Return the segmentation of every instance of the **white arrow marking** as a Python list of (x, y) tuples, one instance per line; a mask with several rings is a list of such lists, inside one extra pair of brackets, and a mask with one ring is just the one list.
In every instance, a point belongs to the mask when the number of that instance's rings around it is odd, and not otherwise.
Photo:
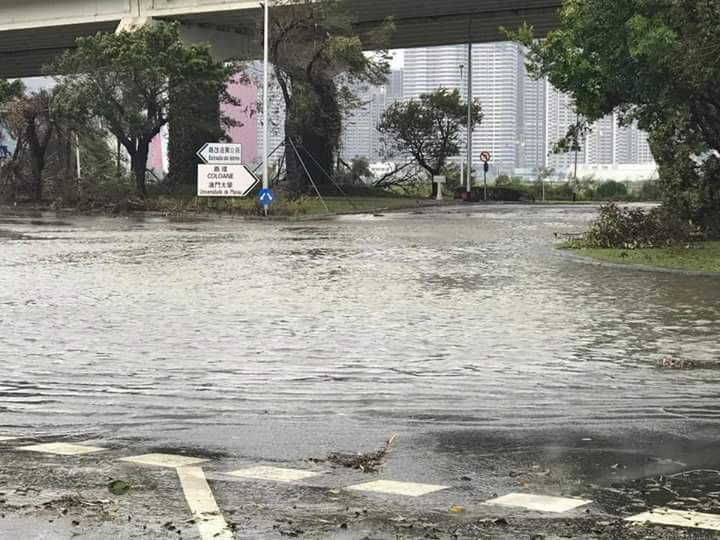
[(233, 535), (220, 511), (202, 468), (198, 467), (181, 467), (176, 469), (187, 501), (199, 530), (202, 540), (234, 540)]

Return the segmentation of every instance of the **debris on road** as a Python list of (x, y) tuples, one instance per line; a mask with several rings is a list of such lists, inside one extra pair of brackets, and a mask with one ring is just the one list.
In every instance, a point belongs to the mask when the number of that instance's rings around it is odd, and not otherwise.
[(397, 435), (393, 433), (385, 443), (381, 449), (371, 452), (353, 454), (351, 453), (330, 453), (325, 460), (320, 460), (316, 459), (310, 460), (316, 463), (325, 462), (335, 465), (358, 470), (367, 473), (376, 473), (382, 468), (387, 457), (395, 442)]

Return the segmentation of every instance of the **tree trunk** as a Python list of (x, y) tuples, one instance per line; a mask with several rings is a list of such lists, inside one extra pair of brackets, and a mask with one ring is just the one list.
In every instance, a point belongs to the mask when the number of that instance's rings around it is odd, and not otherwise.
[(295, 151), (293, 135), (286, 120), (285, 153), (287, 181), (287, 194), (289, 198), (294, 199), (299, 197), (307, 193), (309, 184), (307, 176), (301, 163)]
[(131, 167), (135, 181), (137, 194), (144, 198), (146, 195), (146, 178), (147, 162), (149, 151), (149, 142), (140, 142), (136, 151), (131, 154)]
[(31, 175), (33, 182), (33, 193), (32, 197), (34, 202), (42, 202), (43, 186), (43, 181), (42, 174), (44, 167), (44, 160), (40, 157), (31, 153), (30, 160)]
[[(342, 131), (342, 117), (337, 98), (337, 91), (333, 80), (293, 80), (293, 87), (298, 94), (308, 93), (318, 96), (319, 102), (314, 106), (309, 106), (306, 100), (301, 99), (293, 100), (288, 93), (286, 97), (286, 116), (285, 123), (288, 193), (291, 197), (313, 192), (311, 185), (313, 183), (321, 189), (333, 185), (331, 177), (334, 171), (334, 156)], [(297, 148), (297, 154), (290, 141), (294, 142)]]

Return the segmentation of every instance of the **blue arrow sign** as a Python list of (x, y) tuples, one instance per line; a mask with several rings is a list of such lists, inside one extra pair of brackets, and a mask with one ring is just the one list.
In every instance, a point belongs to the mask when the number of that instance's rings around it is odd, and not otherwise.
[(263, 206), (270, 206), (274, 198), (273, 191), (267, 188), (263, 188), (259, 193), (258, 198), (260, 202)]

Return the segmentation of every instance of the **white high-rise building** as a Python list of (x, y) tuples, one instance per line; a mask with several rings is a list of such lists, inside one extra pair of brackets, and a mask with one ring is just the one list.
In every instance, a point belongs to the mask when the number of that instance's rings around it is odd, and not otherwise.
[(341, 157), (347, 161), (357, 157), (365, 157), (372, 163), (386, 158), (380, 134), (377, 129), (383, 114), (393, 103), (402, 98), (403, 78), (403, 72), (398, 70), (391, 72), (385, 85), (381, 87), (364, 87), (357, 89), (359, 98), (362, 103), (361, 107), (347, 114), (344, 120), (341, 150)]
[[(492, 155), (490, 178), (499, 174), (521, 174), (532, 177), (543, 167), (552, 168), (561, 178), (571, 175), (577, 160), (578, 166), (604, 165), (611, 166), (654, 163), (645, 134), (635, 127), (619, 127), (611, 115), (596, 123), (582, 143), (581, 151), (562, 154), (553, 153), (554, 144), (566, 134), (569, 126), (576, 122), (577, 118), (572, 99), (554, 88), (545, 80), (534, 80), (528, 76), (522, 47), (514, 42), (473, 44), (473, 96), (481, 101), (484, 116), (482, 123), (473, 133), (473, 165), (476, 171), (482, 170), (479, 156), (481, 151), (489, 151)], [(383, 160), (385, 155), (381, 137), (376, 128), (385, 110), (398, 99), (410, 100), (442, 87), (459, 90), (463, 98), (467, 98), (468, 49), (466, 45), (408, 49), (404, 51), (404, 69), (392, 72), (385, 87), (361, 89), (362, 107), (346, 115), (341, 148), (341, 157), (347, 160), (357, 157), (367, 157), (371, 162)], [(278, 88), (274, 88), (271, 97), (271, 113), (275, 123), (270, 127), (271, 149), (283, 140), (284, 105)], [(464, 129), (461, 138), (461, 155), (452, 159), (457, 163), (466, 156)], [(258, 129), (262, 128), (262, 115), (260, 111)]]
[[(581, 143), (581, 148), (577, 154), (577, 166), (598, 165), (618, 166), (623, 165), (650, 164), (654, 162), (647, 140), (647, 135), (635, 126), (619, 127), (616, 115), (612, 114), (594, 123)], [(555, 170), (560, 176), (567, 176), (576, 163), (576, 152), (557, 154), (553, 152), (554, 145), (567, 134), (568, 127), (578, 121), (572, 99), (545, 82), (547, 99), (546, 129), (547, 139), (547, 166)]]
[[(522, 143), (517, 132), (518, 117), (519, 79), (518, 66), (521, 56), (521, 49), (516, 43), (500, 43), (476, 44), (472, 47), (473, 79), (473, 97), (479, 99), (483, 110), (483, 121), (473, 134), (473, 165), (480, 166), (479, 154), (483, 151), (489, 151), (493, 157), (492, 163), (497, 170), (509, 171), (516, 167), (520, 148)], [(467, 98), (468, 46), (458, 45), (427, 48), (410, 49), (405, 51), (404, 83), (404, 99), (413, 99), (442, 87), (460, 90), (462, 97)]]
[(517, 131), (518, 135), (518, 153), (517, 168), (527, 171), (536, 171), (546, 166), (547, 162), (546, 147), (546, 101), (547, 86), (544, 80), (535, 80), (530, 78), (525, 67), (525, 58), (520, 57), (518, 67), (518, 79), (520, 86), (519, 94)]

